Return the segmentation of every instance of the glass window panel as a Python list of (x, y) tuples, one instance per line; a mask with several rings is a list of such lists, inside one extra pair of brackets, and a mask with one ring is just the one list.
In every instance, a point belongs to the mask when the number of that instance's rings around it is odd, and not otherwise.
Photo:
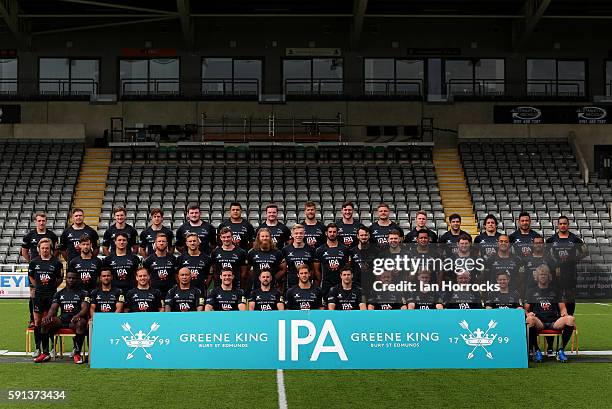
[(99, 78), (99, 60), (71, 60), (71, 71), (70, 75), (71, 79), (71, 92), (85, 94), (93, 94), (97, 93)]
[(427, 99), (430, 101), (438, 100), (442, 98), (442, 60), (438, 58), (429, 58), (428, 61), (428, 95)]
[(371, 58), (373, 59), (364, 59), (365, 69), (365, 92), (371, 94), (377, 94), (388, 95), (394, 93), (394, 79), (395, 75), (394, 70), (394, 59)]
[(480, 89), (476, 90), (482, 95), (499, 94), (504, 94), (504, 76), (505, 78), (504, 63), (505, 63), (503, 59), (480, 59), (475, 66), (475, 74), (477, 85)]
[(313, 91), (326, 94), (330, 93), (334, 94), (341, 93), (343, 89), (343, 85), (342, 81), (343, 75), (343, 63), (342, 59), (313, 59)]
[(445, 63), (445, 78), (448, 92), (451, 94), (457, 94), (470, 95), (474, 93), (473, 76), (473, 65), (471, 60), (447, 60)]
[(422, 95), (422, 90), (424, 78), (424, 61), (420, 60), (396, 60), (396, 92), (399, 94), (418, 95)]
[(156, 94), (161, 93), (179, 93), (179, 59), (150, 59), (150, 67), (149, 90)]
[(236, 93), (249, 94), (257, 94), (260, 92), (261, 80), (262, 64), (261, 60), (234, 60), (234, 90)]
[(527, 90), (528, 94), (541, 95), (549, 95), (554, 94), (556, 87), (556, 60), (550, 59), (527, 59)]
[(582, 96), (585, 94), (585, 61), (564, 61), (562, 60), (557, 62), (558, 72), (558, 78), (559, 82), (558, 89), (559, 94), (563, 95)]
[(65, 58), (40, 58), (40, 64), (39, 93), (51, 93), (60, 94), (69, 92), (69, 59)]
[(312, 89), (312, 83), (311, 60), (283, 60), (283, 76), (286, 88), (286, 93), (311, 93)]
[(0, 59), (0, 92), (5, 93), (13, 93), (17, 92), (17, 58), (7, 58), (5, 59)]
[(143, 93), (148, 91), (148, 60), (120, 60), (120, 77), (122, 89), (122, 93)]
[(606, 81), (605, 79), (606, 87), (606, 95), (612, 95), (612, 61), (606, 61)]
[(220, 94), (230, 93), (233, 91), (232, 84), (232, 58), (205, 58), (202, 63), (203, 93)]

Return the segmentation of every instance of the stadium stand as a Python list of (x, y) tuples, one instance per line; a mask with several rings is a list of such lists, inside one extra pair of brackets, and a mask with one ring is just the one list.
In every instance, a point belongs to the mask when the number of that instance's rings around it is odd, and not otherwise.
[(72, 140), (32, 140), (27, 141), (9, 140), (0, 141), (0, 155), (3, 159), (0, 165), (0, 226), (2, 233), (0, 240), (0, 264), (6, 267), (19, 262), (19, 254), (23, 237), (35, 226), (33, 215), (40, 210), (46, 212), (48, 221), (46, 226), (60, 236), (67, 222), (83, 153), (83, 145)]
[[(595, 179), (586, 184), (582, 179), (573, 149), (567, 139), (539, 141), (516, 139), (506, 141), (464, 140), (459, 144), (461, 156), (478, 221), (481, 226), (487, 213), (493, 213), (500, 221), (500, 229), (509, 233), (517, 228), (516, 221), (521, 210), (532, 214), (532, 226), (546, 237), (552, 236), (557, 218), (562, 214), (569, 218), (573, 228), (589, 244), (608, 245), (612, 236), (612, 226), (608, 204), (612, 199), (608, 182)], [(606, 259), (612, 260), (612, 255), (605, 253)], [(597, 246), (603, 250), (609, 246)]]
[(394, 146), (378, 146), (325, 144), (311, 145), (233, 145), (211, 144), (179, 147), (176, 151), (152, 148), (130, 147), (115, 147), (100, 217), (99, 232), (101, 236), (112, 222), (112, 208), (118, 204), (125, 204), (128, 214), (128, 222), (140, 231), (149, 223), (149, 209), (160, 206), (166, 213), (166, 222), (171, 221), (174, 230), (184, 222), (186, 206), (192, 202), (200, 203), (203, 218), (217, 225), (227, 217), (226, 211), (232, 201), (241, 202), (245, 208), (245, 215), (251, 223), (259, 223), (266, 205), (272, 201), (279, 205), (279, 219), (291, 224), (303, 218), (303, 206), (306, 201), (312, 200), (319, 204), (319, 218), (327, 223), (339, 219), (342, 202), (353, 201), (360, 219), (366, 226), (376, 219), (376, 210), (379, 203), (385, 200), (391, 207), (391, 218), (397, 220), (401, 227), (408, 229), (418, 209), (425, 209), (430, 215), (429, 227), (444, 232), (447, 228), (431, 154), (431, 144)]

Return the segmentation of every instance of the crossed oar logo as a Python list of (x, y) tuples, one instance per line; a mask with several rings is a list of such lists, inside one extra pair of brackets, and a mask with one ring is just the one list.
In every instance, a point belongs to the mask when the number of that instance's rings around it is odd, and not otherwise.
[(125, 322), (122, 326), (123, 330), (129, 333), (132, 336), (122, 336), (122, 338), (128, 347), (134, 349), (128, 353), (126, 360), (132, 359), (135, 353), (138, 349), (142, 349), (147, 359), (152, 360), (152, 355), (148, 352), (147, 348), (151, 348), (155, 343), (159, 337), (157, 336), (151, 336), (150, 334), (158, 330), (160, 325), (155, 322), (151, 325), (149, 330), (146, 334), (141, 330), (135, 333), (134, 334), (129, 323)]
[(474, 348), (467, 354), (467, 359), (471, 359), (475, 356), (474, 353), (478, 348), (482, 348), (485, 352), (488, 359), (493, 359), (493, 356), (491, 352), (487, 350), (487, 347), (491, 346), (497, 337), (497, 334), (489, 334), (489, 331), (496, 328), (498, 322), (492, 320), (488, 323), (488, 327), (486, 331), (483, 331), (479, 328), (473, 331), (470, 330), (468, 322), (464, 320), (458, 323), (463, 329), (468, 331), (470, 335), (462, 334), (461, 336), (467, 345)]

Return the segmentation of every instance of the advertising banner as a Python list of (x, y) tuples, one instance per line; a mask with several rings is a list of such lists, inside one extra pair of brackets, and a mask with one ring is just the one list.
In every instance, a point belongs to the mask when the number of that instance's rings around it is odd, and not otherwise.
[(29, 280), (27, 272), (0, 272), (0, 298), (29, 298), (30, 294), (29, 289)]
[(511, 105), (498, 105), (494, 107), (494, 123), (517, 124), (607, 124), (612, 122), (609, 116), (610, 110), (610, 106), (578, 106), (556, 105), (543, 106), (537, 105), (523, 105), (519, 106)]

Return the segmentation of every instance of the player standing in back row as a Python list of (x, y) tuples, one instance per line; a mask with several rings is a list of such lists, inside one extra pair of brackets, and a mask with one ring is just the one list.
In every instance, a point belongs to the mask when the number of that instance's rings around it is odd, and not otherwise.
[(79, 208), (75, 208), (72, 212), (72, 225), (64, 230), (60, 238), (59, 250), (61, 251), (63, 257), (66, 262), (70, 262), (74, 258), (78, 256), (81, 252), (79, 245), (80, 241), (80, 238), (86, 235), (90, 240), (93, 257), (97, 257), (99, 252), (99, 235), (94, 229), (84, 223), (84, 214), (83, 210)]
[(345, 202), (342, 206), (342, 218), (336, 222), (337, 233), (339, 242), (347, 248), (350, 248), (357, 244), (358, 240), (357, 237), (358, 231), (362, 224), (354, 218), (354, 206), (352, 202)]
[(115, 208), (113, 212), (115, 223), (109, 226), (108, 230), (104, 233), (103, 240), (103, 255), (108, 256), (114, 252), (116, 238), (119, 233), (123, 233), (127, 239), (127, 247), (128, 251), (134, 254), (138, 254), (138, 246), (137, 241), (138, 235), (136, 230), (130, 225), (126, 223), (126, 211), (124, 207), (120, 206)]
[(212, 250), (216, 245), (216, 230), (210, 223), (201, 220), (201, 211), (199, 205), (195, 204), (190, 204), (188, 207), (188, 220), (176, 230), (176, 248), (182, 254), (185, 250), (185, 239), (188, 233), (196, 233), (200, 240), (200, 250), (206, 254), (210, 254)]
[(164, 217), (163, 211), (159, 208), (153, 208), (150, 213), (151, 217), (151, 225), (141, 232), (140, 237), (140, 247), (139, 254), (144, 258), (154, 253), (155, 250), (154, 245), (158, 233), (163, 233), (166, 235), (168, 242), (168, 250), (169, 254), (174, 254), (174, 248), (173, 244), (174, 234), (171, 229), (163, 225)]
[(242, 217), (242, 209), (241, 204), (237, 202), (230, 203), (229, 213), (230, 217), (222, 222), (218, 227), (219, 232), (225, 227), (229, 228), (232, 234), (232, 240), (234, 244), (247, 252), (250, 249), (255, 238), (255, 231), (253, 225)]

